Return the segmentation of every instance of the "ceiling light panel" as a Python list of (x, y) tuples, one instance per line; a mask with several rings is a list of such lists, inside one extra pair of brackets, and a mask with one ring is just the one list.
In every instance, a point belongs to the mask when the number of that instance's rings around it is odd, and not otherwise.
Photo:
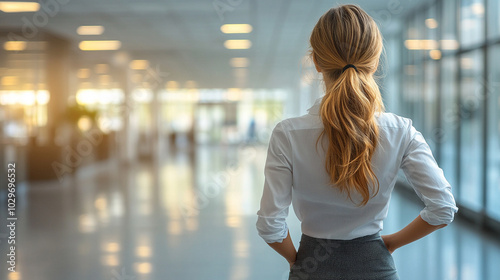
[(250, 40), (227, 40), (226, 42), (225, 40), (224, 46), (228, 49), (248, 49), (250, 48), (252, 44)]
[(252, 32), (253, 29), (251, 25), (249, 24), (225, 24), (221, 26), (221, 30), (222, 32), (227, 34), (242, 33), (248, 33)]
[(4, 1), (0, 2), (0, 11), (2, 11), (6, 13), (10, 13), (31, 12), (35, 12), (39, 10), (40, 8), (40, 4), (35, 2), (19, 2), (7, 1), (3, 2)]
[(91, 51), (110, 50), (116, 50), (120, 49), (121, 45), (121, 42), (117, 40), (102, 40), (98, 41), (81, 41), (79, 45), (79, 48), (84, 51)]
[(81, 26), (77, 28), (77, 34), (82, 35), (100, 35), (104, 33), (104, 27), (102, 26), (97, 25), (95, 26)]

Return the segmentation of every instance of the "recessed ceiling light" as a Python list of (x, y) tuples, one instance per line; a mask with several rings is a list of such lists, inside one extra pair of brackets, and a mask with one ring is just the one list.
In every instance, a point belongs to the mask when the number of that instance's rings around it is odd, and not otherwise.
[(249, 24), (225, 24), (221, 26), (221, 31), (224, 33), (230, 34), (231, 33), (250, 33), (253, 29), (251, 25)]
[(429, 54), (432, 59), (437, 60), (441, 59), (442, 55), (440, 50), (431, 50)]
[(25, 41), (8, 41), (4, 43), (4, 50), (9, 51), (21, 51), (25, 50), (27, 46), (27, 42)]
[(33, 50), (31, 51), (45, 50), (47, 47), (47, 42), (43, 41), (6, 41), (3, 46), (5, 51), (18, 51)]
[(135, 267), (136, 271), (140, 274), (150, 274), (152, 270), (152, 266), (151, 264), (147, 262), (142, 262), (144, 263), (135, 263)]
[(429, 18), (425, 20), (425, 22), (426, 26), (430, 29), (434, 29), (438, 27), (438, 22), (433, 18)]
[(251, 46), (252, 45), (250, 40), (227, 40), (226, 42), (225, 40), (224, 46), (228, 49), (249, 49)]
[(412, 50), (429, 50), (438, 49), (438, 42), (435, 40), (406, 40), (405, 43), (406, 48)]
[(104, 27), (102, 26), (97, 25), (95, 26), (81, 26), (77, 28), (77, 33), (80, 35), (99, 35), (103, 34), (104, 30)]
[(40, 8), (40, 4), (35, 2), (0, 2), (0, 10), (6, 13), (10, 13), (29, 12), (35, 12), (39, 10)]
[(129, 65), (130, 68), (134, 70), (144, 70), (148, 68), (149, 66), (149, 61), (147, 60), (132, 60)]
[(116, 50), (120, 48), (121, 46), (121, 42), (117, 40), (99, 40), (95, 41), (81, 41), (79, 44), (79, 48), (84, 51), (90, 51), (109, 50)]

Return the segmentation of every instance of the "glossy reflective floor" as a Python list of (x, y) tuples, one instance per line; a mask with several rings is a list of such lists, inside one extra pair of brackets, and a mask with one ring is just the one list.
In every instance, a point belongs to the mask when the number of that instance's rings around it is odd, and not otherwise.
[[(263, 184), (263, 168), (267, 147), (236, 147), (199, 147), (194, 151), (175, 151), (160, 162), (140, 161), (125, 167), (112, 162), (87, 167), (73, 178), (66, 177), (63, 181), (22, 185), (18, 188), (17, 273), (7, 274), (5, 266), (7, 244), (5, 227), (0, 228), (0, 244), (2, 264), (0, 279), (41, 280), (114, 280), (151, 279), (200, 280), (287, 279), (288, 270), (287, 263), (261, 240), (255, 229), (256, 216)], [(500, 276), (500, 239), (485, 235), (457, 219), (452, 225), (395, 252), (394, 257), (402, 280), (455, 280), (495, 280)], [(418, 215), (421, 207), (395, 191), (391, 204), (390, 214), (385, 223), (384, 233), (389, 233), (404, 226)], [(298, 245), (300, 230), (298, 221), (292, 216), (289, 223), (293, 240)], [(6, 209), (4, 192), (0, 208)], [(5, 211), (1, 210), (0, 219), (6, 221)]]

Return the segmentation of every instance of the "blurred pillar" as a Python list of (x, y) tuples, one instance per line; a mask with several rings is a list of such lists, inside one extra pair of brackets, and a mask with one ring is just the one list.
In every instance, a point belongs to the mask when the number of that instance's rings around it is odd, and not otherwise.
[(46, 54), (46, 77), (47, 89), (50, 94), (50, 99), (48, 104), (47, 117), (47, 127), (49, 135), (48, 140), (53, 143), (55, 130), (61, 119), (62, 115), (66, 111), (68, 103), (68, 98), (71, 91), (71, 79), (70, 75), (71, 71), (71, 45), (69, 41), (53, 35), (47, 35), (46, 38), (48, 47)]
[[(62, 179), (66, 174), (70, 174), (74, 172), (78, 166), (76, 164), (65, 161), (62, 155), (64, 148), (55, 143), (56, 134), (57, 128), (62, 125), (63, 116), (66, 112), (68, 105), (68, 98), (73, 89), (71, 81), (72, 53), (70, 41), (65, 39), (51, 34), (43, 33), (39, 38), (44, 40), (47, 45), (45, 53), (45, 63), (41, 72), (45, 75), (45, 84), (50, 96), (47, 106), (47, 124), (45, 128), (41, 128), (30, 140), (26, 149), (25, 155), (16, 155), (17, 161), (25, 159), (26, 175), (28, 181)], [(31, 82), (35, 84), (35, 90), (38, 86), (39, 81), (35, 78)]]
[(152, 89), (153, 93), (153, 97), (151, 107), (151, 114), (152, 126), (151, 148), (152, 158), (158, 162), (160, 160), (162, 153), (162, 147), (161, 134), (162, 136), (161, 127), (161, 119), (160, 121), (161, 113), (161, 105), (159, 95), (160, 90), (158, 86), (154, 86)]
[(132, 77), (132, 72), (128, 65), (129, 65), (130, 60), (129, 56), (125, 53), (120, 52), (115, 55), (116, 76), (124, 95), (124, 103), (121, 112), (123, 125), (122, 129), (118, 134), (119, 161), (124, 164), (129, 164), (137, 158), (137, 141), (135, 141), (137, 137), (137, 128), (134, 124), (134, 101), (132, 97), (133, 85), (131, 77)]

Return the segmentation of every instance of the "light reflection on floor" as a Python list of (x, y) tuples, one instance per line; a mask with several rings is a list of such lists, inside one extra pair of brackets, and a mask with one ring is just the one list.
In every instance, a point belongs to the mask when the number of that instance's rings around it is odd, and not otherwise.
[[(85, 176), (65, 179), (62, 183), (55, 182), (33, 184), (18, 188), (17, 273), (7, 274), (4, 268), (0, 270), (0, 279), (41, 280), (80, 280), (171, 279), (202, 280), (221, 279), (236, 280), (287, 279), (288, 269), (286, 262), (269, 248), (258, 236), (255, 229), (256, 214), (262, 190), (263, 168), (266, 153), (265, 147), (200, 147), (194, 152), (177, 151), (158, 164), (139, 161), (128, 167), (122, 167), (112, 162), (88, 168)], [(407, 280), (482, 280), (496, 280), (500, 274), (500, 237), (496, 240), (477, 232), (461, 221), (456, 221), (447, 228), (395, 252), (394, 256), (401, 278)], [(419, 213), (420, 207), (395, 191), (384, 232), (392, 232), (404, 226)], [(297, 247), (300, 236), (299, 223), (290, 210), (289, 223), (293, 240)], [(0, 228), (2, 260), (6, 260), (6, 229)], [(1, 208), (6, 209), (4, 193), (2, 193)], [(0, 218), (5, 221), (5, 211), (0, 211)]]

